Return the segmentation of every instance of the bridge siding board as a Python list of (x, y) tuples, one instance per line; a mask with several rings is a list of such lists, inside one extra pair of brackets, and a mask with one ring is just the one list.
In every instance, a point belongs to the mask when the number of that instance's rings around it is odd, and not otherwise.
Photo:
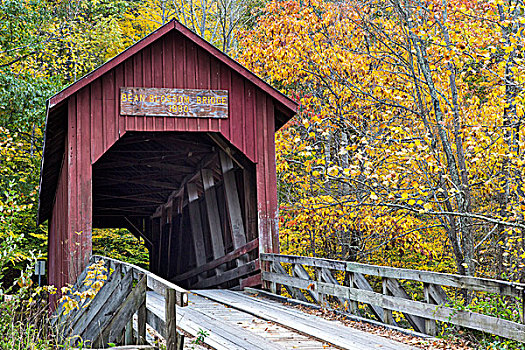
[(187, 188), (189, 199), (189, 210), (191, 226), (192, 238), (193, 236), (194, 249), (196, 258), (197, 266), (201, 266), (206, 264), (206, 254), (203, 231), (202, 225), (201, 218), (200, 206), (198, 202), (198, 197), (197, 190), (195, 184), (188, 184)]
[(112, 319), (105, 327), (100, 329), (98, 337), (94, 342), (95, 346), (99, 346), (102, 347), (108, 343), (118, 343), (120, 339), (123, 330), (132, 318), (135, 311), (145, 302), (146, 294), (146, 276), (143, 276), (137, 284), (130, 292), (124, 301), (116, 299), (110, 300), (105, 304), (104, 308), (107, 312), (109, 308), (107, 307), (116, 302), (120, 304), (115, 311), (111, 313)]
[[(89, 326), (95, 319), (104, 305), (104, 301), (99, 303), (90, 303), (87, 309), (83, 309), (78, 311), (84, 311), (81, 313), (79, 312), (77, 317), (71, 321), (70, 325), (72, 328), (71, 334), (83, 334)], [(121, 287), (122, 279), (122, 275), (121, 270), (118, 266), (105, 284), (99, 292), (100, 296), (98, 298), (105, 301), (114, 293), (115, 289)]]
[(126, 274), (122, 280), (120, 281), (118, 285), (107, 298), (106, 300), (101, 300), (102, 307), (93, 318), (93, 322), (89, 323), (80, 335), (82, 339), (96, 339), (101, 330), (105, 329), (108, 323), (110, 322), (113, 315), (121, 304), (123, 298), (127, 296), (131, 291), (133, 287), (132, 282), (133, 282), (133, 278), (132, 274)]
[[(202, 169), (201, 172), (204, 194), (203, 195), (204, 197), (211, 241), (213, 257), (214, 260), (218, 259), (225, 255), (225, 248), (223, 239), (223, 235), (217, 198), (216, 187), (214, 181), (212, 169)], [(215, 269), (219, 273), (224, 271), (225, 269), (219, 266)]]

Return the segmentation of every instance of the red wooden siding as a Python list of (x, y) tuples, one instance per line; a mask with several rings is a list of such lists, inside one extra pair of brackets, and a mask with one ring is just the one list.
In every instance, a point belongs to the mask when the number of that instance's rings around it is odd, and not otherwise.
[[(178, 33), (171, 32), (152, 45), (147, 47), (91, 83), (91, 101), (84, 104), (78, 100), (78, 109), (89, 111), (94, 132), (91, 136), (91, 159), (93, 163), (127, 131), (190, 131), (219, 132), (223, 135), (252, 161), (256, 162), (257, 142), (262, 134), (273, 139), (274, 123), (269, 127), (265, 124), (258, 125), (258, 120), (273, 118), (273, 99), (269, 98), (265, 107), (261, 106), (257, 109), (255, 105), (256, 93), (266, 102), (266, 95), (252, 83), (244, 79), (238, 74)], [(181, 88), (218, 89), (228, 90), (230, 94), (230, 118), (221, 120), (198, 118), (147, 117), (133, 116), (119, 117), (119, 90), (121, 86)], [(181, 57), (186, 53), (186, 57)]]

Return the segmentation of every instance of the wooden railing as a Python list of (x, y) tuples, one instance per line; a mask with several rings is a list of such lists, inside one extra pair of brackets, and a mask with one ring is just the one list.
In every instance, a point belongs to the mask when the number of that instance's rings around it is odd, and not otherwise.
[[(63, 337), (73, 344), (79, 340), (96, 347), (105, 347), (108, 343), (141, 344), (146, 344), (146, 324), (148, 324), (160, 334), (166, 341), (166, 350), (178, 350), (183, 348), (184, 337), (176, 331), (176, 306), (183, 307), (188, 305), (188, 291), (140, 267), (114, 259), (93, 255), (90, 260), (88, 266), (101, 260), (105, 263), (107, 270), (107, 281), (91, 301), (87, 300), (80, 308), (63, 316), (64, 304), (59, 305), (56, 311), (57, 317), (55, 322), (59, 322), (63, 330)], [(146, 293), (148, 289), (164, 296), (165, 300), (165, 318), (161, 319), (153, 311), (148, 309), (146, 303)], [(73, 290), (81, 292), (89, 288), (83, 284), (88, 272), (87, 267), (78, 278)], [(133, 328), (133, 314), (137, 315), (137, 329)]]
[[(486, 332), (525, 343), (525, 324), (519, 323), (463, 309), (450, 307), (450, 299), (443, 288), (492, 293), (508, 297), (514, 300), (523, 323), (524, 307), (525, 285), (496, 280), (425, 271), (386, 267), (334, 260), (317, 258), (271, 254), (261, 254), (260, 261), (270, 263), (272, 271), (262, 271), (262, 279), (270, 283), (275, 293), (277, 285), (282, 285), (293, 298), (308, 301), (312, 300), (322, 304), (328, 296), (349, 308), (350, 312), (356, 314), (359, 303), (368, 304), (372, 313), (383, 323), (396, 324), (391, 311), (401, 312), (415, 330), (432, 335), (436, 334), (436, 320), (472, 329)], [(402, 285), (402, 281), (421, 282), (424, 301), (412, 300)], [(365, 275), (381, 280), (382, 293), (375, 292)], [(347, 274), (346, 285), (341, 285), (333, 274), (338, 271)], [(315, 278), (311, 277), (307, 269), (315, 271)]]

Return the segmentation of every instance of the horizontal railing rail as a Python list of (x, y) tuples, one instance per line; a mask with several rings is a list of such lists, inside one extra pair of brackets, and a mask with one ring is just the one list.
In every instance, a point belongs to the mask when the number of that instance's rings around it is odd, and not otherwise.
[[(272, 271), (262, 271), (262, 279), (270, 283), (274, 291), (277, 285), (282, 285), (293, 297), (304, 300), (307, 296), (321, 304), (327, 295), (344, 304), (350, 304), (350, 312), (357, 313), (357, 303), (369, 304), (372, 312), (384, 323), (395, 324), (391, 311), (403, 313), (410, 325), (417, 331), (433, 335), (436, 333), (436, 320), (497, 335), (525, 343), (525, 325), (515, 322), (463, 309), (459, 309), (449, 306), (449, 299), (443, 287), (457, 288), (471, 291), (493, 293), (514, 298), (520, 306), (519, 311), (523, 322), (523, 307), (525, 284), (450, 274), (371, 265), (327, 259), (273, 254), (261, 254), (260, 261), (270, 263)], [(412, 300), (400, 281), (422, 282), (424, 301)], [(373, 276), (381, 279), (382, 293), (375, 292), (364, 275)], [(346, 285), (341, 285), (334, 275), (336, 271), (344, 272), (349, 275)], [(311, 278), (310, 274), (306, 271), (305, 266), (315, 270), (315, 278)], [(291, 275), (287, 272), (286, 267), (280, 264), (288, 264)]]

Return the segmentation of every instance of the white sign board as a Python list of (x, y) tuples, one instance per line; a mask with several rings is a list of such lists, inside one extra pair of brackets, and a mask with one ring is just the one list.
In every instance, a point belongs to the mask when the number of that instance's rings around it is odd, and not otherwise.
[(35, 275), (39, 276), (44, 275), (45, 275), (45, 260), (37, 260), (35, 266)]

